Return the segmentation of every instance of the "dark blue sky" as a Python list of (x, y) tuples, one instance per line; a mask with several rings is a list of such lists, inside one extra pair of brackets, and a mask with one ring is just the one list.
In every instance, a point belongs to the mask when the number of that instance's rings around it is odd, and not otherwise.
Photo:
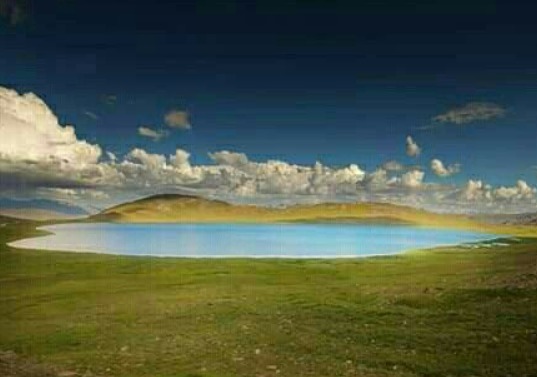
[[(191, 152), (193, 163), (207, 163), (207, 152), (228, 149), (246, 153), (252, 160), (279, 159), (309, 165), (317, 160), (336, 165), (356, 163), (369, 170), (389, 159), (426, 165), (432, 157), (463, 166), (460, 174), (452, 178), (456, 182), (478, 177), (494, 184), (510, 184), (520, 177), (535, 185), (537, 158), (537, 5), (527, 2), (461, 1), (380, 1), (358, 2), (311, 1), (225, 1), (133, 1), (29, 0), (20, 4), (25, 16), (16, 22), (0, 21), (0, 84), (22, 91), (34, 91), (52, 107), (63, 123), (75, 124), (78, 135), (121, 155), (136, 146), (157, 153), (172, 154), (177, 146)], [(498, 104), (507, 110), (504, 117), (461, 125), (447, 123), (430, 130), (418, 129), (431, 124), (431, 118), (453, 108), (473, 101)], [(162, 116), (173, 107), (186, 110), (191, 114), (192, 130), (172, 132), (169, 137), (157, 143), (137, 135), (137, 127), (165, 128)], [(418, 160), (405, 156), (404, 139), (411, 134), (424, 150)], [(116, 95), (115, 104), (106, 104), (102, 97)], [(97, 120), (86, 116), (85, 110), (99, 115)]]

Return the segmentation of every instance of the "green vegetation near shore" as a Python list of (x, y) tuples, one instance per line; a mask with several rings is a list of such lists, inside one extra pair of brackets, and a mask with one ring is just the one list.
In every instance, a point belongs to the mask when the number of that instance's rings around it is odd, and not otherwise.
[(33, 223), (8, 221), (0, 229), (0, 350), (13, 351), (22, 358), (33, 358), (79, 375), (139, 377), (234, 376), (531, 376), (537, 375), (537, 239), (512, 239), (486, 243), (476, 248), (453, 247), (408, 253), (404, 255), (353, 260), (208, 260), (132, 257), (20, 250), (5, 247), (7, 241), (38, 234)]

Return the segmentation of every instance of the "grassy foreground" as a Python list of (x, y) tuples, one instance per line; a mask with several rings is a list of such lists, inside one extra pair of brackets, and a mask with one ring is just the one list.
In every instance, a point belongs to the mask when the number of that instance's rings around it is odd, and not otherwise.
[(537, 239), (517, 239), (473, 249), (455, 247), (409, 253), (400, 256), (349, 260), (222, 260), (159, 259), (36, 251), (21, 251), (8, 248), (5, 242), (37, 233), (32, 223), (9, 223), (0, 227), (0, 350), (16, 352), (21, 357), (36, 359), (82, 376), (169, 377), (192, 376), (537, 376)]

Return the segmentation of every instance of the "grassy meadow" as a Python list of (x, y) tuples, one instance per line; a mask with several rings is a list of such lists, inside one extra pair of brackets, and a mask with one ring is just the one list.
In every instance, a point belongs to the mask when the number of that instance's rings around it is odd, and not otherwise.
[[(397, 256), (349, 260), (208, 260), (132, 257), (20, 250), (8, 248), (5, 242), (38, 233), (33, 222), (5, 223), (0, 230), (0, 350), (14, 352), (21, 357), (54, 366), (63, 370), (61, 376), (190, 377), (199, 376), (537, 376), (537, 239), (525, 238), (488, 242), (476, 248), (451, 247), (412, 252)], [(12, 376), (35, 376), (21, 372)]]

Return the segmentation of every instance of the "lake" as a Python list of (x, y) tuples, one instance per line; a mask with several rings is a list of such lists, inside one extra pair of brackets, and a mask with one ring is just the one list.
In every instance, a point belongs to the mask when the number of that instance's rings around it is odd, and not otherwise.
[(328, 224), (127, 224), (105, 223), (75, 223), (40, 227), (54, 234), (11, 242), (12, 247), (22, 248), (127, 255), (146, 255), (171, 257), (220, 258), (228, 257), (305, 258), (348, 258), (396, 254), (407, 250), (480, 241), (493, 238), (493, 235), (468, 231), (424, 228), (409, 226), (380, 225)]

